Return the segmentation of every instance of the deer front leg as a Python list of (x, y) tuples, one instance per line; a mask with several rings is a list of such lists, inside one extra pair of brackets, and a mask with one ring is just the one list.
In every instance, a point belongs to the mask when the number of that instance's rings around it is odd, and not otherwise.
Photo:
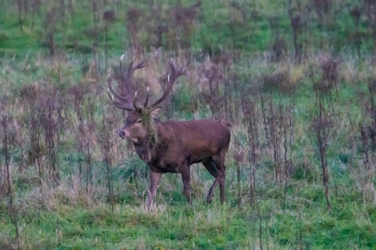
[(151, 169), (150, 171), (150, 188), (147, 201), (147, 205), (149, 212), (152, 207), (154, 203), (154, 199), (156, 195), (157, 190), (160, 178), (161, 178), (162, 174), (163, 173), (153, 172)]
[(188, 202), (191, 206), (191, 195), (190, 178), (190, 169), (188, 165), (183, 165), (185, 166), (181, 167), (181, 174), (183, 182), (184, 192), (187, 197), (188, 201)]

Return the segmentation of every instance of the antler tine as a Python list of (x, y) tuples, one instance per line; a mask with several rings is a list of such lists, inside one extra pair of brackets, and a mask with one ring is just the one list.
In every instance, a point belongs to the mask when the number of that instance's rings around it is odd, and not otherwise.
[[(127, 81), (127, 77), (123, 70), (122, 63), (120, 60), (119, 65), (119, 69), (121, 78), (123, 82), (126, 82)], [(125, 87), (128, 88), (128, 86)]]
[(126, 79), (132, 78), (131, 77), (133, 73), (135, 71), (131, 69), (133, 69), (133, 62), (134, 64), (133, 60), (129, 65), (127, 71)]
[(149, 87), (147, 87), (147, 94), (146, 99), (144, 104), (144, 108), (146, 108), (149, 100)]
[(116, 107), (120, 108), (121, 109), (129, 111), (133, 111), (134, 109), (134, 108), (128, 105), (124, 105), (120, 103), (115, 100), (114, 100), (109, 91), (108, 90), (108, 95)]
[[(135, 66), (133, 66), (133, 61), (132, 61), (129, 66), (128, 68), (126, 80), (126, 85), (129, 85), (130, 82), (133, 74), (135, 70), (145, 67), (146, 65), (145, 61), (143, 61)], [(140, 111), (141, 109), (142, 108), (137, 105), (137, 92), (136, 92), (134, 97), (133, 104), (134, 109), (135, 109)]]
[(143, 61), (136, 66), (137, 69), (143, 68), (143, 67), (147, 66), (147, 62), (145, 60)]
[[(141, 108), (137, 106), (137, 96), (135, 95), (133, 102), (133, 107), (131, 104), (129, 98), (129, 94), (125, 97), (115, 92), (112, 86), (112, 80), (110, 76), (109, 76), (108, 80), (109, 92), (108, 91), (109, 96), (117, 107), (123, 109), (131, 111), (135, 110), (141, 110)], [(132, 76), (135, 70), (145, 67), (146, 65), (145, 61), (143, 61), (135, 66), (133, 68), (133, 62), (130, 63), (127, 70), (126, 75), (123, 71), (122, 62), (122, 60), (124, 56), (123, 54), (120, 59), (119, 65), (120, 73), (123, 83), (123, 85), (129, 93), (129, 89)], [(127, 105), (124, 105), (114, 100), (110, 94), (110, 92), (117, 98), (127, 103)]]
[(113, 102), (115, 106), (121, 109), (129, 111), (133, 111), (135, 109), (128, 107), (130, 106), (126, 106), (122, 105), (119, 103), (115, 101)]
[(133, 66), (134, 62), (132, 61), (129, 65), (127, 69), (127, 70), (126, 74), (123, 70), (122, 60), (124, 56), (124, 54), (123, 54), (120, 59), (119, 66), (120, 75), (122, 80), (123, 85), (129, 93), (130, 87), (130, 82), (133, 74), (135, 70), (145, 67), (147, 64), (143, 61), (135, 66), (134, 68)]
[(135, 70), (145, 67), (147, 65), (145, 61), (142, 61), (142, 62), (138, 64), (134, 67), (133, 66), (133, 62), (131, 62), (128, 68), (127, 77), (128, 79), (126, 80), (130, 80)]
[(129, 100), (126, 98), (120, 95), (115, 92), (112, 86), (112, 80), (110, 76), (110, 74), (108, 78), (108, 83), (109, 89), (113, 95), (116, 95), (114, 96), (121, 100), (128, 103), (129, 105)]
[(136, 90), (133, 101), (133, 106), (136, 110), (140, 111), (143, 109), (137, 105), (137, 92)]
[[(115, 105), (117, 107), (121, 109), (127, 110), (129, 111), (133, 111), (134, 109), (130, 104), (129, 99), (126, 97), (124, 97), (116, 93), (112, 87), (112, 80), (109, 74), (108, 80), (108, 84), (109, 88), (108, 91), (108, 95), (112, 101)], [(110, 92), (116, 97), (122, 101), (126, 102), (127, 104), (128, 105), (124, 105), (120, 103), (113, 99), (113, 98), (110, 93)]]
[(174, 63), (172, 59), (171, 58), (168, 62), (170, 66), (171, 72), (171, 77), (168, 76), (168, 84), (169, 84), (166, 90), (162, 96), (161, 98), (160, 98), (151, 105), (151, 108), (153, 108), (157, 106), (165, 99), (171, 90), (173, 85), (178, 78), (183, 75), (187, 75), (185, 68), (184, 69), (181, 65), (177, 70)]

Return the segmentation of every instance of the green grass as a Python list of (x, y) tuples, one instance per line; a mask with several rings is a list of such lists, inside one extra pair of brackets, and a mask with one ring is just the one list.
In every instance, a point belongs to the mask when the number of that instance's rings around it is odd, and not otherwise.
[[(189, 41), (193, 49), (211, 51), (215, 53), (219, 53), (218, 45), (225, 49), (233, 48), (245, 52), (261, 52), (270, 49), (277, 31), (285, 39), (289, 51), (293, 50), (293, 37), (286, 5), (284, 1), (267, 0), (269, 1), (247, 1), (239, 2), (247, 18), (240, 22), (235, 22), (241, 14), (226, 1), (203, 1), (197, 15)], [(4, 5), (0, 13), (0, 51), (21, 54), (30, 51), (36, 51), (47, 46), (46, 39), (49, 34), (54, 34), (55, 48), (67, 51), (86, 54), (92, 50), (94, 40), (88, 31), (94, 27), (91, 1), (75, 1), (73, 12), (66, 6), (64, 17), (59, 14), (60, 6), (58, 2), (43, 3), (34, 18), (34, 25), (32, 25), (32, 11), (29, 10), (28, 14), (22, 13), (22, 32), (19, 27), (17, 8), (13, 1), (3, 0)], [(332, 50), (336, 53), (357, 49), (364, 52), (371, 50), (373, 39), (370, 33), (370, 25), (365, 15), (360, 18), (359, 31), (363, 36), (358, 45), (354, 43), (356, 28), (355, 20), (351, 16), (348, 9), (336, 3), (331, 10), (329, 17), (341, 7), (335, 18), (331, 18), (327, 26), (320, 24), (316, 14), (313, 10), (303, 39), (307, 44), (306, 50)], [(135, 1), (131, 2), (120, 2), (116, 4), (109, 2), (105, 5), (99, 5), (99, 9), (95, 14), (98, 20), (96, 25), (100, 31), (106, 25), (102, 18), (103, 12), (107, 10), (115, 10), (115, 19), (109, 30), (107, 39), (109, 49), (120, 53), (130, 46), (129, 34), (125, 26), (125, 13), (132, 8), (142, 9), (144, 14), (138, 25), (140, 42), (149, 52), (152, 48), (151, 38), (149, 28), (156, 24), (150, 15), (149, 1)], [(164, 25), (175, 27), (170, 10), (176, 5), (175, 1), (156, 2), (155, 6), (161, 5), (162, 12), (161, 19)], [(104, 32), (99, 32), (96, 49), (102, 50), (104, 46)], [(162, 37), (164, 47), (175, 46), (166, 32)], [(180, 2), (183, 7), (193, 5), (197, 1), (185, 0)], [(272, 30), (268, 22), (273, 18), (279, 18)], [(308, 1), (302, 1), (302, 5), (308, 5)], [(48, 12), (53, 18), (47, 19)], [(56, 13), (52, 15), (54, 8)]]
[[(231, 145), (227, 156), (226, 203), (221, 206), (217, 189), (212, 204), (205, 204), (205, 197), (214, 180), (202, 165), (191, 166), (192, 206), (188, 206), (183, 192), (181, 176), (166, 173), (162, 178), (156, 198), (156, 209), (147, 212), (145, 204), (149, 182), (147, 166), (127, 146), (125, 141), (117, 139), (117, 128), (123, 125), (124, 114), (112, 106), (107, 97), (107, 74), (115, 72), (120, 55), (126, 51), (124, 62), (131, 60), (129, 35), (125, 25), (125, 13), (129, 8), (138, 7), (148, 13), (150, 0), (120, 2), (114, 5), (109, 0), (97, 14), (102, 15), (103, 10), (115, 8), (116, 18), (108, 33), (108, 69), (104, 62), (104, 33), (99, 34), (97, 47), (87, 32), (93, 25), (90, 1), (76, 1), (74, 13), (67, 11), (65, 19), (57, 19), (54, 33), (56, 54), (52, 56), (47, 53), (46, 35), (51, 31), (45, 28), (46, 13), (59, 3), (43, 1), (32, 31), (30, 13), (19, 30), (15, 1), (3, 0), (0, 10), (0, 85), (2, 90), (0, 108), (0, 119), (5, 115), (13, 118), (10, 129), (15, 139), (12, 145), (10, 167), (13, 196), (14, 214), (9, 211), (9, 199), (2, 189), (5, 182), (4, 151), (3, 140), (0, 149), (0, 249), (13, 249), (17, 247), (15, 221), (19, 231), (20, 249), (261, 249), (352, 249), (376, 249), (376, 209), (373, 199), (374, 192), (364, 184), (368, 174), (364, 168), (360, 128), (372, 122), (367, 108), (370, 104), (367, 78), (375, 76), (372, 54), (372, 38), (366, 36), (360, 41), (358, 53), (355, 44), (350, 38), (355, 31), (355, 24), (346, 7), (340, 11), (334, 22), (327, 27), (320, 25), (314, 13), (303, 38), (306, 54), (302, 65), (295, 65), (290, 58), (276, 63), (266, 59), (275, 35), (267, 20), (274, 16), (280, 16), (276, 28), (286, 41), (289, 55), (293, 54), (292, 33), (285, 3), (277, 0), (241, 2), (248, 15), (244, 23), (231, 26), (230, 19), (231, 8), (227, 1), (203, 1), (190, 37), (191, 51), (190, 76), (182, 78), (175, 86), (172, 97), (161, 112), (161, 119), (191, 120), (211, 117), (210, 107), (202, 97), (202, 93), (208, 93), (208, 83), (203, 80), (201, 67), (205, 62), (205, 53), (220, 54), (223, 47), (225, 54), (240, 51), (240, 56), (231, 61), (228, 74), (233, 103), (232, 110), (234, 116)], [(242, 195), (239, 210), (238, 206), (237, 165), (233, 156), (241, 147), (250, 155), (250, 143), (241, 109), (241, 98), (245, 95), (242, 88), (252, 86), (258, 90), (265, 77), (280, 72), (287, 73), (297, 87), (293, 94), (284, 95), (278, 87), (262, 90), (268, 108), (272, 103), (277, 110), (280, 104), (295, 103), (292, 114), (294, 119), (293, 140), (287, 156), (293, 163), (288, 184), (276, 184), (273, 150), (268, 146), (259, 99), (256, 106), (260, 147), (257, 151), (255, 203), (251, 205), (249, 196), (250, 162), (247, 158), (240, 162), (240, 182)], [(33, 150), (30, 137), (30, 104), (21, 93), (23, 89), (35, 83), (41, 95), (51, 96), (55, 88), (63, 101), (61, 140), (57, 149), (60, 177), (60, 184), (56, 185), (48, 179), (49, 159), (43, 154), (41, 180), (35, 162), (28, 159), (22, 164), (22, 151), (26, 159)], [(331, 210), (327, 211), (322, 182), (322, 173), (315, 135), (312, 131), (312, 122), (317, 113), (313, 80), (318, 81), (322, 75), (317, 61), (325, 52), (341, 58), (338, 74), (338, 85), (331, 103), (326, 106), (335, 115), (327, 146)], [(78, 174), (78, 165), (82, 163), (85, 170), (85, 156), (77, 151), (78, 118), (74, 109), (74, 97), (67, 92), (72, 85), (87, 85), (89, 94), (82, 101), (81, 109), (86, 130), (90, 118), (89, 95), (93, 104), (93, 120), (97, 124), (91, 150), (93, 182), (90, 191), (86, 191), (86, 172), (81, 183)], [(165, 70), (165, 58), (176, 57), (183, 62), (186, 58), (181, 51), (174, 51), (174, 44), (166, 33), (163, 37), (163, 48), (160, 58), (155, 60), (147, 28), (153, 21), (148, 19), (140, 27), (139, 39), (144, 47), (154, 77), (160, 77)], [(97, 138), (104, 113), (115, 121), (109, 134), (113, 142), (111, 175), (114, 192), (114, 206), (112, 211), (109, 200), (107, 171), (104, 164), (103, 150)], [(153, 1), (162, 4), (164, 25), (168, 23), (168, 11), (177, 1)], [(158, 97), (160, 87), (157, 80), (150, 80), (152, 98)], [(371, 27), (363, 14), (358, 31), (367, 33)], [(87, 70), (92, 62), (94, 54), (99, 62), (93, 73)], [(181, 0), (183, 6), (193, 5), (195, 1)], [(280, 144), (280, 160), (283, 160), (283, 140)], [(150, 72), (146, 70), (136, 76), (149, 76)], [(375, 158), (371, 153), (370, 160), (374, 164)], [(44, 131), (40, 142), (44, 146)], [(99, 21), (98, 27), (103, 27), (103, 21)], [(4, 138), (1, 130), (0, 139)]]
[[(205, 204), (205, 195), (214, 180), (202, 166), (192, 166), (193, 206), (188, 206), (182, 191), (181, 177), (170, 173), (163, 176), (158, 190), (156, 210), (148, 212), (144, 207), (148, 186), (148, 172), (144, 163), (133, 154), (121, 154), (112, 168), (115, 204), (113, 212), (108, 205), (107, 173), (102, 161), (101, 148), (94, 143), (93, 156), (93, 187), (90, 193), (86, 195), (85, 176), (81, 188), (77, 174), (79, 160), (83, 163), (85, 156), (77, 154), (74, 129), (77, 125), (68, 123), (58, 153), (60, 166), (61, 184), (56, 187), (49, 182), (45, 172), (45, 181), (41, 189), (36, 167), (33, 163), (20, 175), (17, 169), (20, 165), (20, 147), (13, 147), (11, 169), (15, 204), (21, 244), (21, 248), (58, 249), (176, 249), (180, 248), (217, 249), (257, 248), (288, 249), (300, 247), (318, 249), (375, 248), (375, 234), (376, 212), (371, 198), (366, 202), (362, 196), (362, 167), (361, 156), (351, 140), (359, 136), (349, 124), (350, 118), (355, 125), (364, 121), (363, 109), (356, 92), (368, 90), (365, 81), (339, 83), (337, 104), (341, 115), (331, 134), (327, 153), (330, 176), (330, 200), (332, 209), (327, 211), (322, 185), (321, 168), (314, 137), (309, 128), (316, 108), (312, 98), (313, 91), (310, 80), (303, 75), (294, 96), (296, 104), (294, 113), (295, 127), (295, 137), (290, 155), (294, 165), (285, 195), (285, 185), (279, 186), (274, 179), (274, 162), (263, 136), (260, 137), (263, 152), (256, 171), (256, 203), (251, 207), (247, 194), (242, 196), (241, 210), (238, 210), (236, 165), (231, 157), (234, 151), (234, 137), (228, 154), (226, 194), (227, 200), (225, 205), (219, 204), (218, 189), (211, 205)], [(51, 64), (48, 58), (40, 59), (38, 67), (34, 55), (24, 59), (6, 57), (1, 61), (8, 69), (1, 78), (2, 86), (9, 87), (17, 101), (22, 101), (18, 91), (36, 80), (41, 87), (56, 86), (65, 94), (70, 85), (79, 82), (81, 73), (75, 55), (67, 61), (55, 61)], [(189, 112), (192, 100), (199, 100), (197, 92), (189, 82), (181, 80), (174, 94), (175, 111), (171, 115), (176, 119), (193, 119), (194, 115)], [(0, 209), (0, 239), (3, 248), (15, 246), (15, 229), (9, 215), (7, 196), (3, 196)], [(239, 71), (245, 75), (242, 81), (272, 72), (281, 65), (270, 64), (265, 67), (255, 64), (245, 72)], [(12, 101), (8, 110), (15, 119), (27, 123), (27, 112)], [(241, 165), (241, 189), (245, 194), (249, 184), (250, 164), (244, 161)], [(233, 133), (246, 148), (248, 142), (240, 117), (235, 123)], [(107, 110), (112, 107), (99, 101), (95, 105), (95, 119), (99, 124), (103, 109)], [(67, 107), (64, 116), (76, 120), (71, 97), (66, 93)], [(199, 110), (201, 118), (209, 116), (211, 112), (203, 104)], [(88, 117), (88, 104), (85, 98), (82, 109), (86, 124)], [(274, 92), (272, 101), (277, 104), (286, 98)], [(122, 124), (122, 116), (120, 112), (116, 114), (118, 127)], [(119, 140), (120, 151), (125, 152), (125, 142)], [(26, 142), (24, 150), (30, 150), (30, 144)], [(48, 161), (44, 161), (43, 168), (48, 167)], [(101, 87), (106, 83), (101, 79)], [(116, 126), (112, 135), (116, 136)], [(28, 139), (28, 131), (23, 132)], [(343, 76), (348, 72), (340, 71)], [(260, 235), (260, 217), (261, 221), (261, 240)], [(104, 101), (104, 90), (101, 95)]]
[[(163, 202), (158, 198), (158, 204), (155, 212), (148, 212), (139, 204), (117, 203), (112, 212), (106, 204), (100, 203), (91, 207), (86, 205), (68, 205), (64, 203), (62, 197), (53, 200), (53, 208), (36, 210), (29, 209), (20, 213), (18, 222), (22, 239), (28, 248), (91, 249), (147, 248), (154, 249), (159, 247), (167, 249), (186, 248), (212, 249), (245, 248), (255, 248), (260, 247), (260, 216), (262, 221), (261, 226), (261, 238), (263, 246), (271, 249), (296, 247), (302, 244), (311, 248), (372, 248), (376, 245), (374, 225), (376, 221), (374, 205), (365, 205), (361, 202), (352, 198), (350, 194), (340, 194), (332, 197), (332, 208), (330, 212), (326, 211), (321, 186), (310, 186), (300, 190), (301, 194), (297, 194), (293, 189), (289, 189), (287, 197), (288, 207), (281, 209), (281, 192), (274, 188), (266, 188), (256, 207), (252, 207), (245, 202), (239, 212), (231, 196), (225, 205), (220, 205), (218, 201), (208, 205), (204, 204), (204, 199), (195, 199), (192, 206), (187, 206), (181, 193), (173, 193), (179, 202)], [(12, 237), (13, 227), (5, 213), (0, 222), (1, 231), (9, 233)], [(168, 196), (168, 192), (164, 192), (158, 196)], [(137, 202), (142, 204), (143, 197)]]

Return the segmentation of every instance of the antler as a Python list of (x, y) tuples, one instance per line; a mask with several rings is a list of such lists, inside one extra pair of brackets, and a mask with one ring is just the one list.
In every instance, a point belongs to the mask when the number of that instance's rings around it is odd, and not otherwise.
[[(108, 83), (109, 89), (108, 94), (111, 99), (113, 102), (118, 108), (130, 111), (137, 110), (141, 110), (141, 108), (136, 105), (137, 101), (136, 99), (137, 93), (136, 91), (135, 96), (133, 101), (133, 105), (131, 105), (130, 96), (129, 98), (129, 93), (125, 97), (115, 92), (112, 86), (112, 80), (110, 76), (110, 74), (108, 78)], [(125, 86), (126, 90), (129, 92), (129, 88), (132, 76), (135, 70), (145, 67), (146, 65), (145, 61), (143, 61), (135, 66), (133, 68), (133, 62), (131, 62), (129, 66), (126, 74), (122, 71), (122, 67), (121, 60), (120, 61), (120, 74), (123, 82), (123, 86)], [(110, 92), (117, 98), (126, 103), (127, 104), (123, 104), (113, 99), (113, 98), (110, 93)], [(122, 59), (124, 55), (120, 58)]]
[[(123, 109), (129, 111), (133, 111), (134, 109), (134, 107), (129, 104), (129, 95), (126, 96), (128, 97), (124, 97), (116, 93), (113, 89), (111, 84), (112, 80), (109, 74), (108, 81), (108, 85), (109, 87), (108, 91), (108, 95), (113, 102), (115, 106), (121, 109)], [(122, 101), (127, 103), (125, 104), (123, 104), (115, 100), (114, 99), (111, 95), (110, 92), (116, 97)]]
[[(122, 85), (126, 88), (127, 92), (127, 96), (123, 96), (115, 92), (112, 86), (112, 80), (109, 74), (108, 79), (108, 85), (109, 87), (108, 94), (110, 98), (113, 102), (116, 107), (126, 110), (131, 111), (136, 110), (141, 111), (143, 108), (137, 105), (137, 92), (136, 90), (133, 100), (132, 104), (130, 98), (129, 93), (129, 89), (131, 81), (132, 75), (135, 70), (142, 68), (147, 65), (144, 61), (140, 63), (133, 67), (133, 62), (129, 65), (126, 75), (123, 71), (121, 61), (120, 59), (120, 73), (122, 80)], [(158, 106), (167, 96), (171, 90), (173, 85), (178, 78), (183, 75), (187, 75), (185, 68), (181, 66), (176, 69), (175, 64), (171, 58), (168, 62), (171, 70), (170, 75), (168, 75), (168, 86), (165, 91), (163, 95), (149, 107), (152, 110), (158, 107)], [(148, 105), (149, 97), (149, 87), (147, 90), (147, 94), (145, 102), (143, 106), (145, 109)], [(117, 98), (123, 102), (123, 103), (116, 100), (112, 97), (111, 93)]]
[(144, 61), (143, 61), (135, 66), (134, 68), (133, 65), (133, 60), (129, 65), (126, 73), (124, 73), (122, 65), (122, 60), (124, 56), (124, 53), (121, 57), (119, 65), (120, 75), (122, 79), (122, 83), (125, 87), (128, 92), (129, 90), (132, 76), (135, 70), (142, 68), (146, 66), (146, 62)]
[(144, 104), (144, 108), (146, 108), (148, 104), (149, 98), (149, 87), (147, 87), (147, 94), (146, 99)]
[(166, 90), (162, 96), (161, 98), (160, 98), (156, 101), (149, 107), (153, 108), (156, 108), (167, 96), (171, 90), (173, 85), (178, 78), (183, 75), (187, 75), (186, 70), (186, 69), (181, 66), (177, 68), (176, 68), (174, 63), (172, 59), (170, 59), (169, 61), (168, 59), (169, 66), (170, 64), (171, 73), (172, 74), (168, 75), (168, 84), (169, 84)]

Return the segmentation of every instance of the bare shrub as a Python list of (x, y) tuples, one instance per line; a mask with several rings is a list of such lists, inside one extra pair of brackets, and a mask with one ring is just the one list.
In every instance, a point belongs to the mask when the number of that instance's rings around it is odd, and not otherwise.
[(56, 144), (57, 126), (57, 122), (55, 118), (56, 107), (55, 100), (56, 92), (55, 90), (51, 97), (42, 96), (39, 101), (38, 107), (40, 107), (40, 111), (38, 115), (39, 123), (44, 131), (45, 143), (49, 164), (48, 170), (50, 179), (57, 183), (60, 179), (59, 175), (58, 162), (56, 152)]
[[(9, 201), (9, 205), (8, 209), (9, 217), (15, 228), (15, 235), (16, 247), (18, 250), (20, 245), (19, 242), (18, 217), (17, 210), (13, 202), (13, 195), (11, 181), (10, 165), (11, 155), (12, 146), (14, 145), (15, 137), (15, 133), (11, 129), (9, 125), (12, 119), (6, 114), (5, 114), (4, 110), (1, 110), (1, 119), (0, 123), (1, 123), (3, 137), (2, 144), (4, 152), (4, 168), (5, 168), (3, 172), (4, 174), (2, 186), (0, 186), (0, 194), (5, 193), (8, 197)], [(1, 168), (0, 171), (1, 173)]]
[(113, 155), (112, 148), (114, 143), (112, 139), (112, 134), (114, 123), (113, 117), (107, 117), (103, 111), (102, 122), (100, 126), (98, 126), (97, 133), (97, 137), (102, 149), (103, 162), (106, 168), (107, 172), (108, 199), (109, 205), (113, 212), (114, 204), (114, 191), (112, 177), (112, 169)]
[(84, 142), (86, 135), (84, 127), (83, 118), (81, 111), (81, 106), (83, 98), (86, 93), (86, 88), (82, 85), (73, 85), (68, 91), (68, 93), (74, 97), (74, 110), (75, 110), (78, 121), (78, 127), (76, 131), (76, 137), (78, 153), (79, 153), (78, 159), (79, 169), (79, 174), (82, 185), (82, 176), (83, 172), (82, 169), (81, 157), (84, 153)]
[(367, 202), (372, 196), (373, 200), (373, 203), (376, 204), (376, 191), (373, 182), (376, 170), (374, 166), (374, 152), (372, 152), (373, 147), (372, 142), (372, 135), (374, 132), (374, 128), (370, 126), (371, 127), (365, 128), (363, 125), (360, 132), (361, 136), (360, 138), (361, 144), (359, 148), (362, 155), (362, 160), (364, 167), (365, 173), (362, 179), (362, 200)]
[(327, 23), (328, 21), (329, 16), (331, 8), (332, 8), (332, 0), (313, 0), (314, 5), (316, 10), (317, 15), (321, 24)]
[(223, 79), (223, 74), (221, 70), (215, 65), (214, 64), (211, 64), (207, 65), (203, 65), (202, 73), (205, 78), (207, 79), (209, 86), (209, 94), (203, 93), (202, 94), (205, 100), (209, 105), (212, 114), (212, 118), (215, 119), (220, 119), (223, 112), (224, 111), (220, 108), (224, 106), (225, 98), (224, 96), (220, 94), (220, 83)]
[(198, 8), (202, 5), (200, 1), (195, 4), (191, 6), (184, 7), (179, 4), (172, 10), (172, 14), (171, 29), (174, 33), (175, 39), (170, 40), (170, 45), (176, 52), (178, 48), (176, 45), (183, 49), (190, 49), (190, 42), (194, 29), (194, 21), (196, 20), (198, 12)]
[(258, 91), (253, 88), (248, 88), (250, 89), (245, 90), (244, 94), (241, 99), (242, 104), (243, 118), (243, 123), (247, 129), (247, 138), (250, 143), (249, 147), (249, 151), (247, 159), (250, 163), (249, 190), (249, 200), (251, 205), (254, 206), (256, 199), (255, 200), (256, 192), (256, 167), (259, 161), (260, 155), (260, 139), (259, 128), (261, 122), (259, 118), (259, 111), (257, 103), (259, 101), (257, 97), (259, 96)]
[(332, 123), (330, 119), (326, 116), (325, 111), (321, 102), (320, 101), (319, 108), (319, 116), (313, 121), (312, 125), (312, 129), (315, 133), (316, 141), (319, 153), (321, 164), (323, 180), (324, 192), (327, 203), (327, 209), (330, 210), (331, 208), (329, 197), (329, 177), (327, 159), (327, 150), (328, 142), (330, 131), (332, 127)]
[(143, 49), (138, 37), (140, 29), (142, 26), (142, 19), (145, 13), (142, 9), (134, 8), (132, 8), (127, 11), (126, 16), (126, 26), (130, 36), (134, 55), (135, 58), (139, 60), (143, 57)]
[(242, 209), (241, 208), (242, 198), (241, 189), (241, 185), (240, 168), (244, 158), (245, 154), (244, 150), (242, 150), (238, 145), (238, 148), (235, 153), (234, 151), (234, 156), (233, 156), (237, 166), (237, 180), (238, 202), (237, 200), (238, 206), (238, 210)]

